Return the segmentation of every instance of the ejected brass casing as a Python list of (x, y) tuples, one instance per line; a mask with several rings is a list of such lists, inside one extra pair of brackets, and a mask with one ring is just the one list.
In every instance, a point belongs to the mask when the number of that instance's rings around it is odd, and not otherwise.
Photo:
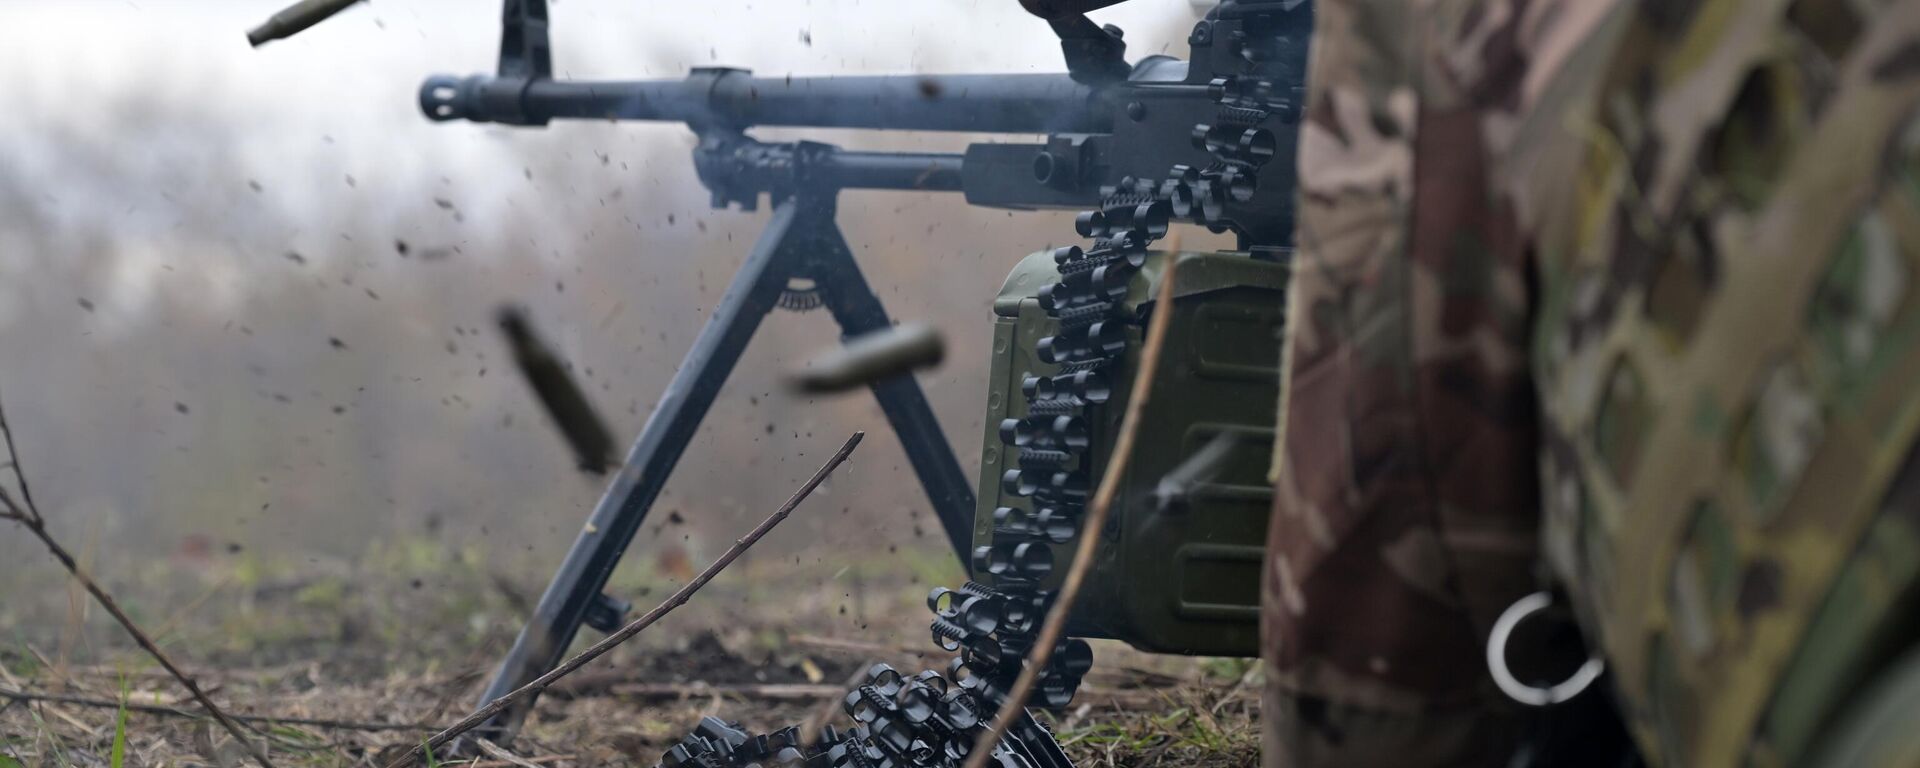
[(602, 475), (613, 461), (614, 444), (611, 432), (559, 356), (534, 332), (524, 314), (516, 307), (503, 307), (497, 313), (496, 319), (510, 346), (516, 365), (574, 453), (582, 470)]
[(1032, 14), (1044, 18), (1051, 19), (1083, 14), (1123, 2), (1125, 0), (1020, 0), (1022, 6)]
[(839, 392), (908, 373), (916, 369), (938, 364), (944, 356), (944, 342), (938, 331), (924, 324), (909, 324), (869, 333), (853, 339), (844, 346), (817, 357), (809, 367), (795, 372), (790, 376), (791, 383), (798, 390), (816, 393)]
[(252, 46), (257, 47), (268, 41), (290, 37), (328, 18), (360, 0), (303, 0), (275, 14), (264, 23), (248, 32), (248, 40)]

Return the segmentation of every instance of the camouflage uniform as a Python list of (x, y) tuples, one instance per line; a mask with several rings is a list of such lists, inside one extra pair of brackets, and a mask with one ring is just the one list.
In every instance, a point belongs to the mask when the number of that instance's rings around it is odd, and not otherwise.
[(1848, 690), (1908, 647), (1920, 545), (1920, 461), (1908, 456), (1920, 418), (1920, 126), (1920, 0), (1860, 0), (1320, 0), (1300, 164), (1301, 211), (1286, 360), (1289, 374), (1265, 590), (1269, 765), (1502, 765), (1525, 733), (1521, 719), (1492, 687), (1482, 658), (1488, 627), (1504, 606), (1551, 580), (1566, 587), (1589, 636), (1609, 657), (1611, 685), (1647, 757), (1673, 766), (1778, 765), (1806, 758)]

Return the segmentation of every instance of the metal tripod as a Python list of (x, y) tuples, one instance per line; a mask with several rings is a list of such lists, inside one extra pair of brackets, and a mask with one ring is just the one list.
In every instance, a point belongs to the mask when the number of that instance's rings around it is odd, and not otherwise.
[[(629, 605), (602, 590), (759, 324), (794, 278), (812, 279), (822, 302), (848, 338), (889, 326), (888, 315), (861, 272), (835, 221), (837, 191), (844, 187), (927, 189), (957, 188), (957, 156), (910, 156), (844, 152), (819, 144), (773, 145), (729, 139), (712, 159), (728, 162), (753, 152), (776, 159), (786, 180), (800, 175), (806, 181), (774, 193), (776, 208), (768, 225), (718, 303), (627, 455), (626, 461), (595, 508), (482, 697), (482, 704), (512, 691), (557, 666), (583, 623), (605, 632), (619, 628)], [(952, 545), (964, 563), (970, 540), (974, 493), (916, 381), (909, 374), (877, 382), (870, 386), (903, 447)], [(493, 739), (511, 738), (534, 702), (528, 697), (484, 727)]]
[[(975, 144), (964, 155), (843, 151), (815, 142), (762, 143), (744, 134), (753, 125), (1015, 133), (1100, 133), (1112, 130), (1112, 109), (1103, 110), (1096, 90), (1063, 74), (921, 75), (892, 77), (756, 78), (741, 70), (703, 68), (681, 81), (578, 82), (553, 79), (546, 0), (504, 0), (497, 76), (429, 77), (420, 91), (420, 107), (429, 118), (537, 126), (557, 118), (685, 121), (700, 137), (694, 164), (716, 207), (753, 208), (764, 194), (776, 207), (771, 221), (717, 305), (535, 609), (481, 698), (484, 705), (557, 666), (583, 623), (608, 632), (618, 627), (630, 604), (602, 593), (606, 583), (760, 322), (795, 278), (809, 279), (847, 338), (889, 326), (887, 314), (861, 273), (835, 221), (836, 197), (844, 189), (966, 192), (968, 203), (1012, 208), (1081, 207), (1095, 199), (1090, 142), (1050, 139), (1050, 144)], [(914, 378), (902, 376), (871, 385), (957, 555), (967, 563), (975, 495)], [(534, 702), (528, 697), (503, 712), (480, 731), (498, 741), (512, 737)], [(1035, 181), (1036, 157), (1048, 160), (1045, 178)]]

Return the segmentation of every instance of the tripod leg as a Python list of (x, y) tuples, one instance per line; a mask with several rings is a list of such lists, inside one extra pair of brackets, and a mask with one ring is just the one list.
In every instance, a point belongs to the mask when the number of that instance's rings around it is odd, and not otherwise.
[[(871, 388), (901, 443), (961, 564), (970, 563), (975, 499), (973, 488), (963, 472), (917, 381), (909, 374), (873, 383)], [(890, 326), (884, 307), (861, 273), (837, 227), (828, 222), (816, 239), (818, 247), (812, 254), (812, 271), (827, 306), (848, 338)]]
[[(525, 626), (482, 697), (482, 705), (528, 683), (558, 664), (583, 622), (602, 600), (601, 592), (719, 390), (766, 313), (772, 309), (803, 251), (791, 236), (808, 227), (796, 225), (796, 219), (809, 215), (793, 202), (781, 204), (694, 343), (629, 452), (627, 459), (589, 518)], [(498, 740), (512, 737), (533, 703), (531, 696), (503, 712), (481, 732)]]

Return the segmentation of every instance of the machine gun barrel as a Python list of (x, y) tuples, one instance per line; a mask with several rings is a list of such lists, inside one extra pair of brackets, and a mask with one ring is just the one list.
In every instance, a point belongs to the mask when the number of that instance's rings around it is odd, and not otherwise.
[(848, 189), (879, 189), (921, 191), (962, 191), (962, 155), (930, 153), (890, 153), (842, 151), (834, 154), (821, 170), (825, 182), (833, 188)]
[(683, 80), (609, 81), (563, 81), (540, 78), (434, 76), (422, 84), (421, 107), (431, 119), (540, 125), (554, 119), (605, 119), (685, 122), (697, 128), (741, 129), (753, 126), (771, 126), (1008, 133), (1093, 133), (1111, 130), (1111, 110), (1096, 109), (1097, 91), (1062, 74), (909, 75), (840, 77), (755, 77), (740, 69), (697, 69)]

